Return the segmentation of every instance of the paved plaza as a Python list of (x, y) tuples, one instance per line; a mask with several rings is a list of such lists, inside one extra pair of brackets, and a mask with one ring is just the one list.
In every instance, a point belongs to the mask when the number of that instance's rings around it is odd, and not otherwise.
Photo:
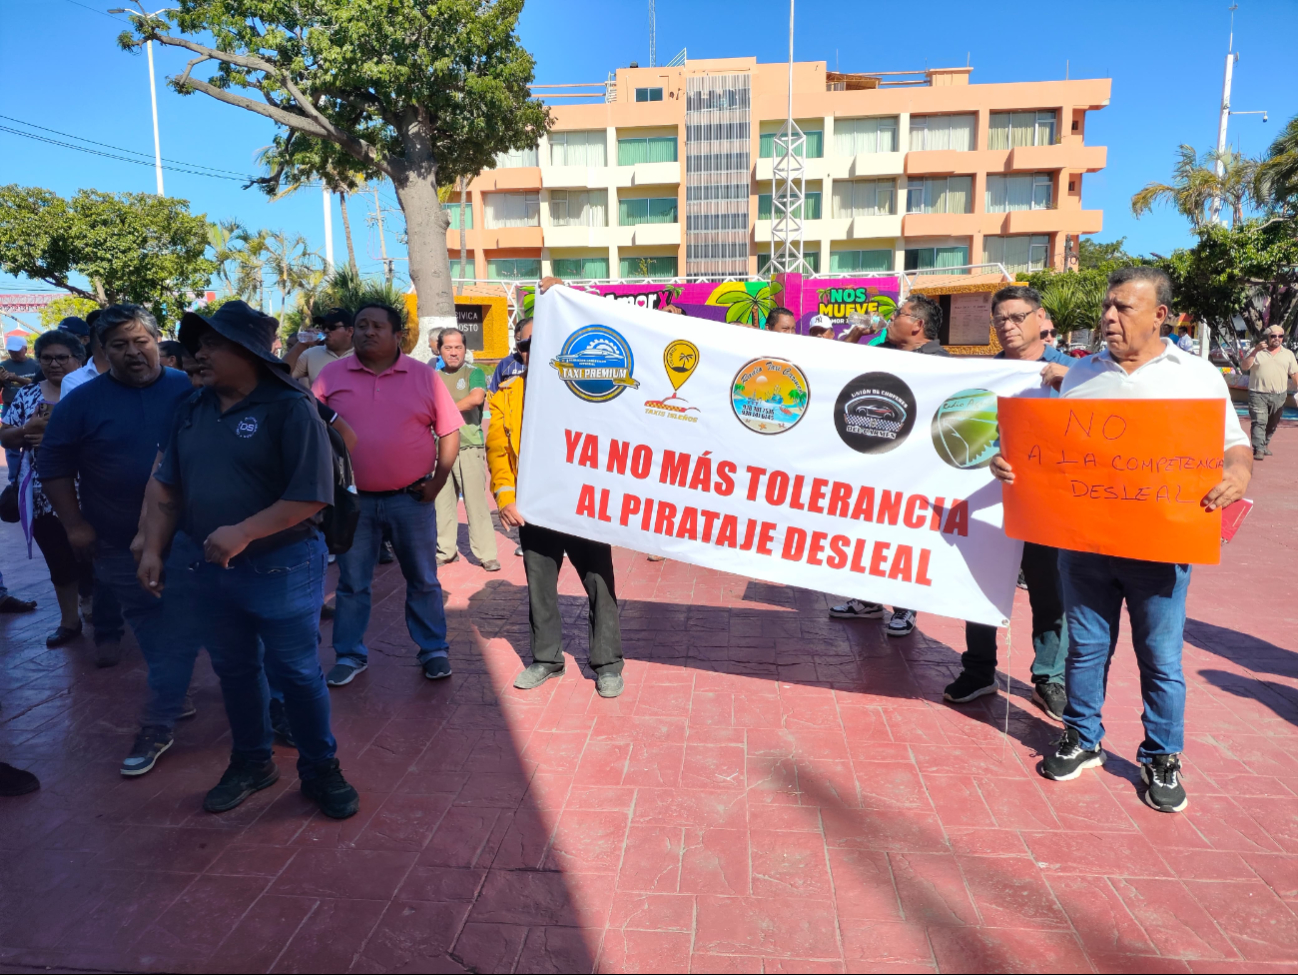
[[(527, 694), (510, 686), (529, 645), (523, 566), (502, 534), (502, 573), (489, 576), (465, 558), (444, 570), (455, 676), (436, 684), (421, 677), (402, 619), (403, 582), (395, 564), (379, 571), (370, 670), (332, 695), (343, 770), (363, 795), (360, 815), (340, 823), (324, 819), (297, 793), (292, 752), (277, 748), (281, 782), (221, 817), (199, 808), (228, 761), (229, 737), (218, 688), (204, 655), (194, 683), (198, 712), (150, 775), (127, 781), (116, 771), (135, 734), (146, 674), (134, 645), (117, 669), (95, 670), (89, 640), (47, 651), (57, 613), (43, 560), (28, 561), (16, 526), (0, 527), (0, 565), (14, 594), (41, 600), (36, 615), (0, 618), (0, 757), (41, 775), (40, 792), (0, 802), (0, 970), (293, 972), (1298, 971), (1298, 585), (1298, 426), (1286, 423), (1248, 492), (1259, 504), (1220, 566), (1195, 568), (1186, 636), (1188, 812), (1164, 816), (1142, 805), (1134, 757), (1141, 735), (1139, 687), (1126, 627), (1111, 671), (1106, 766), (1068, 784), (1043, 781), (1034, 768), (1060, 728), (1030, 703), (1027, 593), (1016, 601), (1007, 738), (1005, 696), (961, 708), (942, 704), (941, 689), (957, 672), (964, 624), (923, 614), (912, 637), (886, 639), (881, 622), (828, 620), (828, 596), (615, 551), (626, 656), (627, 693), (613, 702), (598, 698), (585, 660), (585, 599), (570, 569), (562, 578), (570, 656), (567, 675)], [(327, 623), (321, 657), (333, 662)]]

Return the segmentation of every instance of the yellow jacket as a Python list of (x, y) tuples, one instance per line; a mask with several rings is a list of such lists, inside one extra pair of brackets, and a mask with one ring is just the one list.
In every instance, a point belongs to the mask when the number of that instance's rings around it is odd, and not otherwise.
[(524, 376), (516, 376), (505, 380), (489, 400), (491, 418), (486, 439), (487, 460), (491, 478), (491, 488), (499, 508), (515, 502), (524, 400)]

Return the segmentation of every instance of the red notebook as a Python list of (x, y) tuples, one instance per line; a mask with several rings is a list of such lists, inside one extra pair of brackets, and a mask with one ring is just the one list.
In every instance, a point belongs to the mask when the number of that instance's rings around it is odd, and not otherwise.
[(1248, 499), (1242, 499), (1233, 503), (1222, 510), (1222, 516), (1221, 535), (1224, 542), (1231, 541), (1243, 523), (1253, 505), (1252, 501)]

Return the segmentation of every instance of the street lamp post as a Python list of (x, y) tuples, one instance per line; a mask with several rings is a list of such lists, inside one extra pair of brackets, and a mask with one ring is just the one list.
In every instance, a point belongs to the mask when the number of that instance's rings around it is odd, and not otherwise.
[[(164, 196), (164, 183), (162, 162), (160, 152), (160, 142), (153, 49), (152, 40), (147, 40), (146, 47), (148, 64), (152, 113), (153, 136), (155, 152), (155, 167), (157, 194), (160, 197)], [(115, 15), (131, 13), (123, 8), (110, 8), (107, 13)], [(176, 8), (163, 8), (145, 16), (154, 17), (162, 13)]]

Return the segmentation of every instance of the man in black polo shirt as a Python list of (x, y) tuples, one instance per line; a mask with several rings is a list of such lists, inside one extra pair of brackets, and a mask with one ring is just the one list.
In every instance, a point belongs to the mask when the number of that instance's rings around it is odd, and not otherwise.
[(233, 738), (232, 760), (220, 783), (207, 793), (203, 807), (211, 812), (227, 811), (279, 779), (272, 755), (268, 676), (284, 695), (284, 709), (299, 753), (298, 768), (302, 792), (332, 818), (346, 818), (358, 812), (358, 795), (342, 776), (331, 729), (329, 696), (317, 656), (317, 621), (322, 600), (327, 552), (318, 528), (319, 513), (333, 498), (333, 456), (326, 428), (312, 400), (271, 352), (276, 321), (235, 300), (207, 318), (188, 312), (181, 321), (180, 340), (197, 360), (204, 388), (178, 409), (169, 442), (146, 495), (144, 543), (137, 577), (147, 591), (159, 593), (164, 585), (162, 553), (173, 540), (193, 572), (194, 609), (221, 685)]

